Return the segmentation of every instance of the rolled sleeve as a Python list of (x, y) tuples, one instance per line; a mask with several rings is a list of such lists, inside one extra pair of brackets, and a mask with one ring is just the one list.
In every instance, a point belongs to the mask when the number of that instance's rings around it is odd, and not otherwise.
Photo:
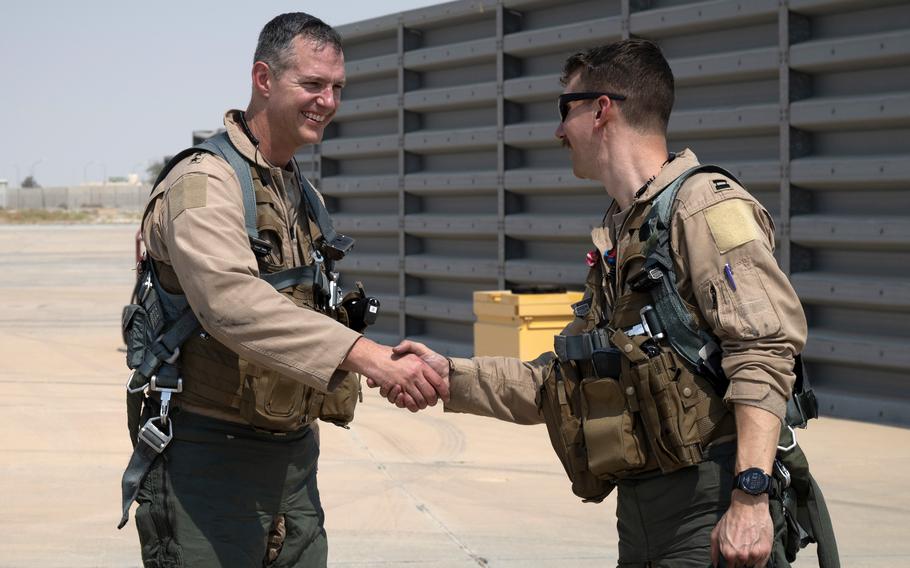
[(780, 270), (774, 257), (774, 227), (768, 212), (733, 180), (729, 180), (729, 188), (719, 192), (711, 181), (717, 174), (697, 175), (681, 190), (673, 224), (673, 240), (681, 289), (695, 298), (703, 319), (719, 339), (723, 354), (722, 367), (730, 383), (725, 396), (727, 404), (742, 404), (759, 407), (783, 419), (787, 400), (791, 394), (795, 378), (793, 371), (795, 354), (801, 352), (806, 341), (807, 327), (801, 304), (786, 275)]

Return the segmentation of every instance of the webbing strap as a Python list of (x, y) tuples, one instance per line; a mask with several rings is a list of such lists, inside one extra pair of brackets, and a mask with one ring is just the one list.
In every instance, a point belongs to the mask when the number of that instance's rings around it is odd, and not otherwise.
[(152, 447), (145, 443), (137, 443), (131, 456), (121, 481), (122, 503), (122, 515), (117, 528), (122, 529), (128, 521), (130, 507), (135, 500), (146, 476), (158, 454)]
[(313, 218), (326, 242), (330, 243), (334, 241), (338, 236), (335, 230), (330, 216), (324, 204), (317, 194), (316, 190), (305, 176), (295, 167), (296, 176), (305, 201), (307, 205), (307, 210), (312, 213)]
[(163, 363), (175, 355), (177, 349), (199, 329), (199, 322), (192, 310), (187, 308), (174, 324), (154, 343), (141, 364), (136, 370), (139, 375), (148, 378), (155, 374)]
[(226, 132), (222, 132), (193, 147), (182, 150), (167, 163), (161, 171), (152, 187), (156, 188), (176, 165), (186, 158), (201, 151), (222, 157), (231, 166), (238, 178), (241, 188), (244, 207), (244, 219), (246, 231), (252, 238), (258, 238), (258, 230), (256, 222), (256, 203), (255, 194), (249, 162), (241, 156), (231, 142)]
[(835, 535), (830, 515), (820, 488), (810, 472), (809, 476), (809, 487), (807, 507), (817, 545), (816, 551), (820, 568), (840, 568), (839, 554)]
[(256, 199), (249, 162), (243, 158), (231, 142), (226, 131), (207, 139), (195, 148), (211, 152), (225, 159), (233, 169), (239, 180), (242, 192), (244, 208), (244, 216), (246, 231), (250, 237), (258, 238)]
[(263, 274), (260, 277), (277, 290), (281, 290), (307, 282), (312, 283), (317, 269), (310, 266), (300, 266), (273, 273)]
[(716, 343), (709, 334), (699, 329), (694, 319), (679, 294), (670, 243), (670, 231), (671, 217), (676, 196), (684, 183), (692, 176), (699, 173), (719, 173), (739, 183), (735, 176), (718, 166), (704, 164), (688, 169), (663, 189), (655, 199), (651, 209), (642, 226), (647, 231), (646, 240), (642, 251), (646, 258), (643, 270), (651, 274), (650, 278), (654, 284), (650, 290), (654, 306), (665, 328), (669, 342), (675, 351), (697, 369), (706, 367), (715, 374), (719, 370), (710, 368), (708, 346)]

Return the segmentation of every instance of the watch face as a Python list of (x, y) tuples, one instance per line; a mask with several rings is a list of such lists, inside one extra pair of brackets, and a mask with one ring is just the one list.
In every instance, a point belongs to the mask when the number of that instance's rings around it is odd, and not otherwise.
[(769, 484), (769, 476), (760, 469), (756, 468), (751, 468), (740, 473), (740, 480), (739, 485), (741, 489), (753, 495), (757, 495), (766, 491)]

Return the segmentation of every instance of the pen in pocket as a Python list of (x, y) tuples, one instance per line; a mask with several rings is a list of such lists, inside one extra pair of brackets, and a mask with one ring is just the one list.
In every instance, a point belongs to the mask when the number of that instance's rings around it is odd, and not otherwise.
[(723, 272), (732, 290), (735, 292), (737, 288), (734, 278), (733, 273), (731, 266), (727, 262), (724, 266)]

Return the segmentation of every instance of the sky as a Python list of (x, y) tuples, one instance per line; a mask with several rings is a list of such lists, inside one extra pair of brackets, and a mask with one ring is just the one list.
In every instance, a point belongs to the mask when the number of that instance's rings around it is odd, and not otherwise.
[(290, 11), (308, 11), (334, 26), (440, 3), (435, 0), (338, 0), (331, 2), (272, 0), (249, 1), (231, 0), (159, 0), (152, 2), (113, 0), (32, 0), (24, 1), (2, 0), (0, 7), (0, 154), (0, 177), (13, 186), (30, 174), (44, 187), (74, 185), (137, 172), (144, 177), (147, 165), (191, 145), (191, 131), (221, 127), (223, 112), (229, 108), (245, 108), (250, 96), (250, 70), (259, 30), (273, 16)]

